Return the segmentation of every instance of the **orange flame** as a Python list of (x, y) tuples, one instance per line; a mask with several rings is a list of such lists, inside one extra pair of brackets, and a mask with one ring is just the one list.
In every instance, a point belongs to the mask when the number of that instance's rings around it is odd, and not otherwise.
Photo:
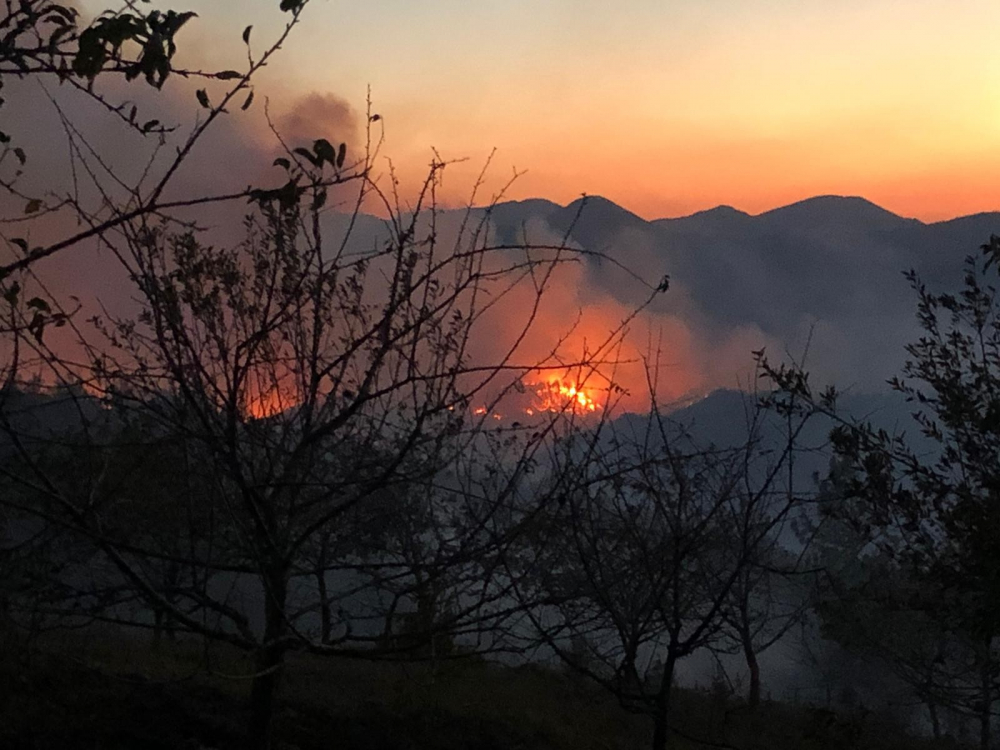
[[(576, 415), (592, 414), (603, 410), (604, 406), (596, 400), (600, 397), (595, 391), (573, 380), (565, 380), (558, 378), (552, 378), (546, 381), (537, 381), (533, 383), (515, 383), (515, 390), (525, 396), (520, 396), (512, 392), (507, 394), (503, 401), (512, 411), (514, 415), (523, 414), (529, 417), (539, 416), (545, 413), (570, 413)], [(470, 407), (472, 414), (479, 418), (503, 421), (509, 416), (506, 412), (493, 410), (485, 406)]]
[(557, 378), (544, 383), (533, 384), (536, 397), (536, 402), (533, 409), (527, 409), (526, 413), (530, 415), (535, 411), (545, 411), (554, 412), (568, 410), (578, 413), (592, 413), (602, 408), (594, 399), (589, 389), (584, 386), (573, 381), (563, 381)]
[(245, 417), (252, 419), (267, 419), (283, 412), (297, 405), (299, 400), (295, 395), (280, 388), (273, 387), (266, 389), (248, 388), (243, 397), (243, 412)]

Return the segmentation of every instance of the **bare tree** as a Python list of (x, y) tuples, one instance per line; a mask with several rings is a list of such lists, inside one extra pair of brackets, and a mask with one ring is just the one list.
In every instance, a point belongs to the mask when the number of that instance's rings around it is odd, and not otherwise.
[(654, 402), (650, 415), (603, 425), (599, 431), (562, 442), (553, 459), (553, 482), (562, 487), (559, 506), (546, 518), (547, 526), (533, 535), (535, 546), (520, 562), (528, 572), (533, 598), (545, 602), (532, 610), (535, 633), (564, 663), (610, 690), (627, 709), (650, 716), (653, 722), (652, 748), (661, 750), (676, 729), (669, 710), (676, 663), (721, 639), (729, 605), (749, 567), (755, 566), (759, 549), (797, 508), (800, 499), (783, 488), (784, 470), (802, 423), (798, 423), (787, 444), (773, 452), (760, 445), (763, 410), (755, 407), (749, 439), (745, 444), (726, 448), (701, 445)]
[[(790, 506), (794, 505), (797, 512), (786, 514), (779, 523), (774, 523), (772, 504), (760, 504), (750, 512), (761, 515), (748, 518), (747, 525), (759, 539), (749, 558), (736, 576), (721, 614), (724, 639), (712, 649), (742, 655), (748, 671), (747, 703), (751, 710), (757, 709), (761, 698), (761, 674), (759, 656), (778, 643), (799, 623), (809, 610), (812, 578), (817, 569), (813, 566), (808, 567), (812, 538), (808, 531), (812, 526), (813, 506), (809, 493), (796, 486), (795, 466), (797, 453), (805, 451), (805, 447), (795, 443), (803, 415), (796, 415), (792, 402), (776, 402), (767, 396), (761, 403), (774, 406), (777, 414), (772, 415), (770, 439), (786, 449), (781, 486)], [(749, 434), (754, 435), (753, 421), (761, 415), (748, 415)], [(733, 529), (733, 537), (740, 537), (740, 529)]]
[[(392, 186), (386, 193), (371, 169), (382, 143), (380, 117), (368, 108), (364, 147), (356, 153), (326, 133), (307, 144), (286, 143), (274, 129), (282, 152), (273, 165), (276, 182), (201, 193), (177, 192), (178, 176), (217, 123), (254, 105), (254, 76), (279, 53), (309, 0), (280, 0), (285, 24), (262, 49), (249, 26), (241, 33), (247, 56), (239, 70), (193, 71), (174, 66), (175, 37), (193, 14), (141, 10), (129, 0), (84, 26), (71, 6), (48, 0), (10, 5), (0, 28), (0, 77), (54, 81), (81, 91), (115, 126), (139, 133), (149, 146), (128, 175), (114, 168), (57, 92), (43, 88), (64, 135), (70, 160), (53, 187), (30, 181), (31, 151), (0, 136), (6, 255), (0, 261), (4, 305), (0, 483), (4, 561), (20, 556), (47, 567), (4, 602), (16, 616), (40, 613), (61, 622), (100, 620), (230, 644), (253, 656), (250, 746), (270, 748), (275, 701), (286, 654), (293, 650), (364, 658), (434, 657), (508, 648), (507, 621), (521, 605), (504, 553), (559, 489), (538, 494), (528, 480), (549, 445), (575, 430), (574, 401), (553, 401), (518, 423), (494, 423), (494, 406), (548, 369), (575, 372), (580, 383), (611, 359), (625, 322), (575, 361), (552, 356), (523, 362), (520, 351), (554, 271), (576, 254), (563, 241), (544, 246), (508, 246), (491, 241), (489, 211), (456, 212), (450, 226), (437, 209), (435, 195), (444, 165), (437, 159), (413, 206), (404, 206)], [(84, 303), (53, 294), (38, 262), (86, 242), (104, 248), (127, 273), (136, 306), (79, 320)], [(138, 106), (118, 103), (98, 86), (118, 76), (160, 88), (168, 81), (207, 81), (189, 94), (197, 114), (188, 130), (141, 116)], [(512, 337), (473, 357), (477, 331), (519, 285), (532, 291), (505, 315), (518, 320)], [(200, 211), (248, 205), (240, 239), (210, 245), (199, 221)], [(59, 420), (35, 430), (10, 408), (37, 376), (47, 393), (35, 407), (64, 404)], [(388, 217), (378, 235), (359, 237), (362, 205)], [(50, 237), (64, 215), (77, 223), (71, 232)]]
[[(72, 473), (50, 470), (60, 455), (25, 443), (15, 423), (3, 421), (17, 459), (0, 468), (20, 512), (63, 530), (94, 553), (86, 569), (70, 568), (61, 580), (72, 592), (63, 602), (100, 619), (229, 643), (255, 656), (249, 734), (253, 747), (270, 747), (275, 700), (288, 651), (373, 658), (432, 652), (445, 635), (465, 651), (506, 649), (505, 622), (520, 605), (502, 554), (560, 490), (555, 483), (540, 495), (525, 480), (548, 445), (573, 429), (574, 400), (509, 426), (474, 412), (473, 403), (493, 403), (547, 367), (593, 373), (612, 355), (621, 327), (576, 362), (517, 359), (553, 272), (575, 255), (565, 244), (513, 247), (492, 244), (488, 211), (459, 213), (449, 228), (434, 204), (441, 164), (435, 164), (414, 209), (406, 212), (362, 172), (353, 176), (361, 193), (380, 198), (390, 219), (374, 246), (354, 241), (350, 219), (345, 234), (330, 243), (325, 206), (330, 181), (343, 181), (344, 150), (318, 140), (311, 151), (290, 152), (282, 167), (290, 174), (283, 189), (253, 191), (243, 241), (231, 247), (207, 247), (192, 230), (139, 215), (119, 224), (116, 253), (134, 281), (139, 309), (133, 316), (107, 311), (86, 324), (69, 319), (79, 355), (68, 356), (15, 325), (13, 337), (51, 381), (76, 392), (79, 428), (61, 438), (77, 457)], [(479, 322), (520, 283), (532, 289), (533, 303), (507, 314), (521, 326), (491, 359), (474, 361), (469, 353)], [(392, 637), (397, 616), (406, 619), (405, 637)]]
[(778, 643), (797, 625), (808, 610), (810, 602), (802, 583), (801, 557), (785, 550), (776, 540), (777, 534), (771, 533), (761, 540), (757, 554), (742, 569), (736, 579), (722, 614), (724, 641), (713, 648), (726, 653), (741, 653), (748, 671), (747, 702), (750, 709), (755, 709), (760, 704), (762, 683), (759, 656)]

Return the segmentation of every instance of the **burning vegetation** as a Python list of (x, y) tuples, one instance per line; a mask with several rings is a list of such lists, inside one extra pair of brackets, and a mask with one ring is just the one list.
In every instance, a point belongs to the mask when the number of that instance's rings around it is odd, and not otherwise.
[(532, 386), (537, 400), (534, 410), (556, 412), (568, 409), (580, 413), (590, 413), (598, 411), (602, 407), (595, 400), (593, 396), (593, 390), (569, 380), (552, 379)]
[(583, 416), (599, 413), (604, 410), (598, 391), (572, 379), (551, 378), (530, 384), (518, 383), (513, 391), (508, 393), (491, 409), (484, 405), (473, 407), (474, 416), (488, 416), (495, 420), (502, 420), (510, 414), (523, 414), (529, 417), (550, 413), (561, 413)]

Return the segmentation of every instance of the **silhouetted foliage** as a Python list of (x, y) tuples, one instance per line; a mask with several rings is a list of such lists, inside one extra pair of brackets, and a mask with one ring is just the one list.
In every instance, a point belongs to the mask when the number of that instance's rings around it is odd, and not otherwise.
[[(989, 272), (1000, 256), (1000, 239), (993, 236), (980, 255), (966, 258), (963, 288), (956, 293), (930, 291), (913, 270), (905, 274), (917, 296), (917, 316), (923, 335), (905, 347), (909, 357), (900, 376), (890, 379), (889, 385), (913, 405), (912, 417), (924, 443), (917, 448), (909, 436), (841, 418), (830, 436), (837, 456), (836, 499), (826, 510), (872, 546), (865, 560), (867, 586), (856, 587), (846, 611), (828, 612), (831, 627), (846, 639), (845, 616), (883, 619), (887, 628), (873, 644), (925, 698), (974, 714), (980, 721), (980, 747), (988, 749), (1000, 667), (997, 657), (997, 639), (1000, 634), (1000, 550), (996, 544), (1000, 525), (1000, 310)], [(834, 392), (815, 397), (801, 369), (767, 366), (767, 374), (781, 391), (836, 415)]]

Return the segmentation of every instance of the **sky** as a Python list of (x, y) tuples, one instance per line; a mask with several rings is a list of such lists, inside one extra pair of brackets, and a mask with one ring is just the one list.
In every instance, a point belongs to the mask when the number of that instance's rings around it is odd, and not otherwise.
[[(583, 194), (603, 196), (647, 219), (682, 216), (724, 204), (755, 214), (821, 194), (862, 196), (900, 215), (935, 221), (1000, 207), (1000, 61), (991, 42), (1000, 20), (997, 0), (845, 0), (817, 2), (774, 0), (533, 0), (374, 0), (370, 2), (312, 0), (287, 44), (255, 81), (255, 106), (220, 117), (172, 180), (168, 197), (231, 193), (249, 185), (278, 187), (287, 177), (273, 162), (282, 152), (266, 117), (292, 148), (320, 138), (347, 142), (353, 160), (364, 140), (366, 99), (381, 117), (374, 128), (386, 138), (374, 171), (387, 177), (390, 157), (404, 200), (414, 197), (435, 151), (451, 160), (437, 195), (443, 208), (465, 205), (479, 172), (495, 150), (478, 204), (485, 204), (518, 172), (506, 199), (544, 198), (566, 205)], [(895, 369), (873, 367), (872, 351), (901, 353), (913, 315), (900, 269), (913, 261), (866, 242), (859, 226), (813, 226), (808, 216), (772, 234), (662, 237), (614, 215), (588, 248), (608, 252), (653, 280), (671, 274), (671, 293), (633, 325), (626, 358), (638, 363), (662, 342), (666, 375), (657, 394), (670, 399), (748, 383), (752, 351), (762, 348), (799, 355), (803, 342), (830, 379), (868, 387)], [(248, 24), (255, 57), (277, 38), (289, 16), (278, 11), (278, 0), (154, 0), (160, 6), (199, 13), (179, 35), (178, 65), (201, 70), (245, 69), (247, 56), (240, 37)], [(538, 321), (537, 352), (546, 352), (570, 330), (563, 352), (569, 362), (630, 314), (638, 300), (625, 280), (604, 270), (560, 276)], [(36, 180), (61, 182), (67, 172), (65, 134), (47, 96), (29, 81), (4, 88)], [(172, 137), (180, 143), (204, 114), (194, 91), (204, 85), (215, 103), (231, 83), (172, 76), (160, 94), (140, 82), (101, 82), (110, 100), (137, 102), (143, 116), (179, 127)], [(153, 155), (168, 160), (173, 149), (108, 124), (114, 118), (67, 87), (56, 90), (98, 152), (128, 179), (138, 179)], [(89, 299), (125, 301), (127, 278), (107, 270), (111, 259), (83, 251), (63, 254), (47, 270), (57, 291), (86, 288)], [(202, 219), (212, 242), (231, 242), (244, 210), (243, 204), (207, 209)], [(32, 223), (30, 241), (36, 245), (75, 230), (47, 215)], [(531, 241), (561, 242), (565, 229), (533, 225)], [(506, 317), (483, 342), (485, 360), (502, 339)], [(645, 372), (637, 363), (629, 392), (646, 392)], [(350, 195), (336, 192), (329, 210), (351, 209)], [(106, 8), (109, 0), (77, 0), (91, 11)], [(895, 291), (879, 286), (886, 277), (895, 280)]]
[[(278, 110), (311, 93), (337, 96), (361, 112), (370, 86), (375, 110), (385, 118), (386, 150), (406, 185), (417, 183), (435, 148), (445, 157), (468, 160), (451, 170), (444, 196), (462, 202), (490, 152), (496, 148), (487, 188), (496, 189), (516, 171), (524, 171), (507, 193), (510, 198), (543, 197), (565, 204), (583, 193), (602, 195), (647, 218), (683, 215), (724, 203), (754, 213), (820, 194), (861, 195), (899, 214), (934, 221), (1000, 207), (1000, 60), (991, 41), (1000, 27), (1000, 4), (992, 0), (796, 0), (476, 0), (381, 0), (367, 3), (313, 0), (291, 42), (269, 71), (266, 92)], [(216, 65), (240, 59), (239, 35), (252, 22), (261, 42), (276, 31), (276, 0), (188, 0), (201, 17), (185, 30), (188, 57)]]

